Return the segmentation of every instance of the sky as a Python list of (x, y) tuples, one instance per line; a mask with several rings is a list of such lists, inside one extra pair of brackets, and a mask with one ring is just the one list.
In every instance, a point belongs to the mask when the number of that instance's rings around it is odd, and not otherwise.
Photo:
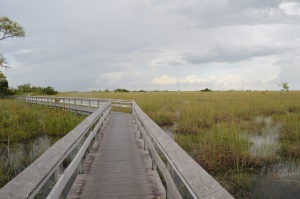
[(122, 88), (130, 90), (178, 90), (187, 91), (201, 90), (207, 88), (214, 90), (281, 90), (280, 83), (287, 82), (291, 90), (300, 90), (300, 0), (120, 0), (28, 0), (24, 1), (16, 0), (0, 0), (0, 16), (7, 16), (24, 27), (26, 34), (24, 39), (15, 38), (0, 41), (0, 51), (7, 61), (11, 68), (2, 70), (7, 77), (10, 87), (28, 83), (32, 85), (45, 87), (50, 85), (59, 91), (84, 91)]

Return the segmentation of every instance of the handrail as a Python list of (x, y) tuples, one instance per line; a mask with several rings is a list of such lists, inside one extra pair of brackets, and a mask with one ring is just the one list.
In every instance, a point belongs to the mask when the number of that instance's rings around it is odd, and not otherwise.
[(106, 99), (102, 98), (89, 98), (67, 97), (58, 97), (36, 96), (19, 96), (17, 99), (21, 101), (25, 101), (31, 103), (42, 105), (46, 105), (50, 107), (57, 108), (67, 109), (67, 110), (83, 114), (88, 114), (92, 113), (95, 109), (100, 107), (102, 103), (111, 102), (111, 106), (127, 108), (131, 108), (131, 101), (129, 100)]
[(141, 109), (133, 100), (132, 103), (132, 110), (138, 130), (140, 133), (140, 137), (144, 139), (144, 149), (149, 151), (151, 157), (153, 162), (153, 168), (157, 167), (157, 171), (161, 174), (166, 184), (167, 198), (222, 198), (229, 199), (233, 198), (226, 190), (195, 161), (172, 139), (152, 120)]
[(108, 109), (104, 115), (97, 124), (86, 140), (83, 145), (80, 149), (75, 157), (72, 162), (65, 171), (60, 177), (58, 181), (55, 185), (50, 193), (47, 198), (48, 199), (55, 199), (59, 198), (65, 187), (69, 181), (72, 175), (75, 171), (77, 167), (82, 160), (85, 153), (90, 145), (90, 144), (95, 136), (97, 136), (98, 128), (99, 130), (103, 123), (105, 118), (108, 116), (110, 109)]
[(56, 108), (67, 109), (67, 110), (83, 114), (87, 114), (88, 115), (90, 114), (98, 108), (104, 103), (106, 103), (112, 100), (107, 99), (95, 98), (87, 98), (67, 97), (57, 97), (37, 96), (21, 96), (17, 97), (18, 100), (41, 105), (46, 105), (50, 107)]
[[(83, 163), (82, 158), (88, 147), (93, 144), (92, 140), (96, 137), (103, 124), (104, 120), (106, 119), (111, 108), (110, 102), (107, 102), (90, 115), (82, 122), (64, 137), (58, 141), (36, 160), (23, 171), (0, 190), (0, 198), (14, 199), (23, 198), (32, 198), (36, 195), (51, 176), (55, 175), (56, 181), (65, 185), (69, 183), (73, 183), (71, 178), (77, 167), (79, 173), (82, 172), (82, 165)], [(63, 172), (62, 164), (65, 159), (70, 156), (75, 156), (67, 169)], [(64, 194), (62, 189), (61, 189), (50, 192), (56, 196)], [(81, 145), (86, 135), (89, 135), (82, 147)], [(80, 148), (78, 153), (76, 150)], [(25, 99), (28, 100), (27, 96)]]

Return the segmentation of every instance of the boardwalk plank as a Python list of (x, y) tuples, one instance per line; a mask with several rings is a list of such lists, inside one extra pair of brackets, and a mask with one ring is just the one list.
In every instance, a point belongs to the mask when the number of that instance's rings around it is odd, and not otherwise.
[(84, 186), (80, 195), (79, 198), (147, 198), (158, 198), (157, 188), (152, 176), (145, 166), (141, 152), (137, 144), (134, 127), (132, 123), (131, 116), (130, 114), (112, 112), (112, 117), (105, 131), (97, 153), (89, 171), (86, 175)]

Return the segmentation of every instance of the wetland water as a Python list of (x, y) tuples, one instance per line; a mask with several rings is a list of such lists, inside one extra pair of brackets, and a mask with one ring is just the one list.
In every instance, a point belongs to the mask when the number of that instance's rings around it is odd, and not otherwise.
[[(244, 185), (233, 185), (233, 187), (244, 187), (236, 191), (235, 198), (264, 198), (281, 199), (285, 198), (292, 199), (298, 199), (300, 196), (300, 162), (299, 158), (294, 158), (294, 159), (282, 157), (277, 153), (280, 147), (280, 133), (281, 125), (273, 123), (271, 117), (256, 117), (256, 123), (263, 123), (264, 125), (260, 132), (253, 134), (248, 134), (243, 132), (247, 138), (250, 146), (249, 149), (249, 153), (259, 158), (264, 158), (273, 157), (274, 161), (271, 163), (265, 164), (259, 171), (244, 173), (247, 179), (243, 181), (250, 183), (246, 189)], [(176, 134), (176, 124), (171, 126), (163, 126), (162, 128), (171, 138), (175, 140)]]
[[(271, 118), (258, 117), (256, 120), (257, 123), (264, 123), (264, 127), (261, 132), (254, 134), (248, 134), (247, 138), (250, 145), (249, 150), (250, 153), (255, 156), (260, 157), (276, 156), (275, 161), (271, 164), (265, 164), (259, 171), (251, 173), (245, 173), (247, 178), (246, 182), (250, 183), (249, 188), (246, 189), (242, 188), (237, 191), (236, 198), (273, 198), (277, 199), (284, 198), (290, 198), (295, 199), (300, 197), (300, 159), (289, 159), (282, 157), (276, 153), (280, 145), (280, 139), (279, 135), (281, 126), (272, 122)], [(23, 170), (53, 144), (60, 138), (56, 137), (52, 137), (44, 135), (31, 140), (33, 141), (11, 143), (9, 147), (7, 143), (0, 143), (0, 187), (4, 186), (11, 179)], [(163, 127), (163, 130), (174, 140), (176, 136), (176, 125)], [(237, 187), (244, 187), (242, 186), (233, 185)]]
[(0, 188), (4, 186), (8, 182), (16, 176), (41, 155), (53, 144), (60, 138), (58, 137), (52, 137), (45, 135), (33, 139), (30, 141), (16, 142), (8, 144), (6, 143), (0, 143)]

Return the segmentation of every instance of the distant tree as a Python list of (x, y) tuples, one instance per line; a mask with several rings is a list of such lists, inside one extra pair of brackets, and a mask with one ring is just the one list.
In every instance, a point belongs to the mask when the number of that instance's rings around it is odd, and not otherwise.
[(32, 84), (29, 83), (25, 84), (17, 86), (17, 92), (21, 94), (27, 93), (29, 96), (29, 92), (30, 93), (34, 95), (55, 95), (59, 92), (54, 89), (54, 88), (50, 86), (44, 88), (42, 87), (32, 86), (30, 85)]
[(17, 88), (18, 92), (23, 93), (28, 93), (28, 95), (31, 91), (31, 85), (32, 84), (28, 83), (26, 84), (25, 84), (17, 86)]
[(284, 92), (284, 95), (286, 91), (289, 91), (289, 87), (287, 82), (283, 82), (280, 84), (278, 85), (280, 86), (284, 89), (281, 90)]
[[(0, 40), (3, 40), (8, 38), (12, 38), (16, 37), (21, 38), (25, 37), (25, 32), (22, 26), (21, 26), (17, 23), (9, 19), (8, 17), (4, 16), (5, 17), (0, 17)], [(0, 67), (5, 68), (9, 67), (8, 66), (4, 57), (0, 54)]]
[(106, 89), (102, 92), (110, 92), (109, 89)]
[(6, 95), (8, 90), (8, 82), (5, 75), (0, 71), (0, 95)]
[(33, 86), (30, 88), (30, 92), (32, 92), (34, 94), (44, 94), (44, 88), (40, 87)]
[(17, 89), (10, 87), (9, 87), (7, 91), (7, 95), (15, 95), (17, 93)]
[(58, 92), (54, 90), (54, 88), (49, 86), (43, 89), (43, 94), (50, 95), (56, 95)]
[(119, 89), (115, 89), (114, 92), (130, 92), (128, 90), (124, 89), (117, 88)]
[(206, 88), (202, 90), (200, 91), (202, 92), (211, 92), (213, 90)]

